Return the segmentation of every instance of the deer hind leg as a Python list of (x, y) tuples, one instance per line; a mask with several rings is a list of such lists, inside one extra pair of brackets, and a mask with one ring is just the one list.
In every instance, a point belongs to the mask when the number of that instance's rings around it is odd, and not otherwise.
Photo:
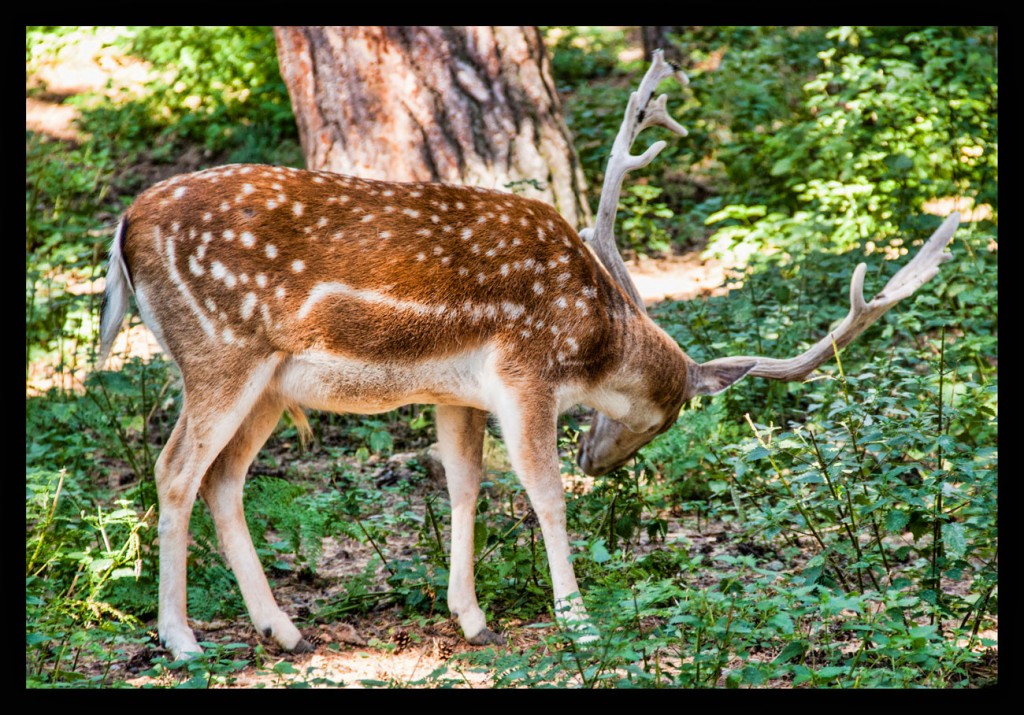
[(268, 385), (279, 361), (271, 358), (255, 369), (245, 379), (228, 386), (208, 380), (204, 383), (207, 389), (191, 391), (188, 385), (197, 384), (191, 374), (186, 375), (186, 386), (181, 415), (155, 466), (155, 476), (160, 508), (159, 527), (160, 573), (158, 631), (161, 640), (176, 659), (202, 652), (187, 622), (187, 552), (191, 511), (203, 478), (219, 454), (233, 437)]
[(227, 445), (208, 470), (200, 487), (200, 494), (210, 510), (214, 520), (222, 550), (235, 576), (252, 621), (257, 630), (265, 637), (272, 638), (285, 650), (303, 652), (313, 649), (289, 618), (279, 607), (270, 589), (267, 579), (255, 550), (244, 515), (242, 498), (245, 479), (250, 465), (276, 426), (285, 405), (275, 396), (265, 396), (255, 406)]
[(486, 413), (472, 408), (438, 405), (436, 415), (439, 446), (450, 498), (452, 526), (450, 572), (447, 600), (450, 612), (457, 617), (467, 641), (474, 645), (497, 644), (505, 643), (503, 637), (487, 628), (485, 616), (478, 604), (474, 583), (474, 531), (476, 507), (482, 473), (482, 452)]
[[(571, 551), (567, 534), (565, 498), (560, 472), (560, 462), (557, 451), (557, 412), (553, 400), (547, 401), (523, 390), (530, 398), (518, 398), (511, 394), (507, 395), (497, 413), (512, 465), (525, 489), (540, 524), (550, 568), (556, 616), (571, 626), (581, 626), (587, 617), (570, 560)], [(594, 640), (594, 635), (583, 635), (581, 641)]]

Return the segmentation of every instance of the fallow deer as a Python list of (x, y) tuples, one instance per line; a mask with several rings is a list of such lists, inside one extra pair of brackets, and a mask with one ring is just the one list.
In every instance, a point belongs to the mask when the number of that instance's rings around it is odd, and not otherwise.
[(248, 467), (287, 409), (302, 421), (302, 408), (362, 413), (384, 412), (409, 403), (435, 404), (438, 439), (451, 501), (451, 569), (447, 601), (470, 644), (502, 643), (503, 637), (488, 628), (473, 585), (473, 525), (482, 469), (482, 443), (487, 413), (497, 417), (512, 462), (539, 520), (548, 557), (556, 609), (572, 624), (586, 618), (570, 559), (556, 433), (557, 415), (580, 403), (599, 413), (580, 445), (578, 460), (585, 473), (599, 475), (623, 463), (676, 420), (683, 403), (695, 395), (717, 393), (747, 374), (797, 381), (823, 363), (893, 305), (935, 275), (959, 218), (950, 216), (909, 264), (869, 303), (862, 298), (864, 263), (853, 272), (850, 315), (834, 331), (797, 358), (727, 357), (697, 365), (649, 317), (615, 247), (612, 227), (624, 173), (649, 162), (665, 145), (659, 141), (638, 157), (628, 152), (639, 130), (656, 123), (686, 134), (665, 110), (665, 96), (650, 101), (658, 81), (676, 72), (658, 55), (630, 102), (610, 159), (595, 229), (577, 233), (547, 204), (498, 191), (455, 185), (371, 181), (324, 172), (255, 165), (225, 166), (174, 177), (147, 189), (123, 215), (113, 240), (101, 328), (100, 365), (107, 356), (133, 292), (142, 318), (180, 368), (183, 384), (181, 415), (156, 464), (160, 550), (159, 636), (176, 658), (201, 651), (186, 616), (186, 560), (189, 517), (198, 493), (212, 512), (221, 544), (256, 628), (288, 651), (311, 648), (272, 596), (243, 517), (241, 492)]

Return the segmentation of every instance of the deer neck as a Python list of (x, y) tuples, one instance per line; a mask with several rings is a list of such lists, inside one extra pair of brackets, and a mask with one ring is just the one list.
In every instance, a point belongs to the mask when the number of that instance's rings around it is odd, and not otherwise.
[(634, 311), (624, 316), (619, 330), (615, 331), (615, 357), (604, 376), (595, 385), (583, 403), (614, 419), (622, 422), (633, 431), (644, 431), (662, 422), (681, 406), (686, 389), (689, 359), (676, 343), (643, 312)]

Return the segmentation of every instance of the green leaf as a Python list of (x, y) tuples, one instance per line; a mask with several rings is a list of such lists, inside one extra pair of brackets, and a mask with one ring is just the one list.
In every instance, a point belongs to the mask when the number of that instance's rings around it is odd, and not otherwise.
[(962, 558), (966, 552), (967, 544), (965, 530), (963, 524), (955, 523), (947, 523), (942, 526), (942, 539), (947, 553), (957, 558)]
[(809, 648), (807, 641), (801, 640), (790, 641), (777, 656), (773, 659), (772, 663), (784, 663), (801, 657)]
[(487, 525), (482, 519), (477, 519), (474, 524), (474, 553), (480, 554), (486, 546), (489, 532)]
[(280, 661), (274, 665), (272, 669), (275, 673), (282, 674), (296, 674), (301, 672), (293, 666), (289, 661)]
[(768, 450), (762, 446), (758, 445), (746, 455), (746, 460), (751, 461), (761, 459), (768, 456), (769, 454)]
[(898, 510), (893, 510), (886, 515), (885, 524), (885, 529), (891, 533), (899, 534), (904, 532), (910, 520), (909, 516), (906, 512)]
[(795, 628), (793, 620), (787, 613), (778, 613), (771, 617), (768, 622), (776, 627), (780, 632), (788, 635), (793, 633)]
[(596, 563), (603, 563), (609, 560), (611, 557), (606, 547), (603, 538), (591, 543), (590, 552), (592, 560)]

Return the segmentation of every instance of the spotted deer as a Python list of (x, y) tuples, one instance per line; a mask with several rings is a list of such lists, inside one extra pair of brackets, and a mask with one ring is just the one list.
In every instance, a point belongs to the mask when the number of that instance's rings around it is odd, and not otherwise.
[(936, 273), (959, 219), (952, 215), (872, 302), (862, 299), (863, 263), (853, 272), (850, 315), (834, 330), (797, 358), (727, 357), (697, 365), (649, 317), (616, 249), (612, 228), (624, 173), (650, 162), (666, 143), (659, 141), (638, 157), (628, 151), (639, 131), (655, 123), (686, 134), (665, 110), (665, 95), (651, 101), (657, 82), (675, 72), (658, 55), (629, 104), (607, 171), (595, 228), (576, 233), (550, 205), (479, 187), (373, 181), (318, 171), (251, 165), (224, 166), (170, 178), (143, 192), (120, 220), (113, 242), (101, 326), (100, 365), (109, 352), (133, 292), (141, 317), (180, 368), (183, 384), (182, 413), (155, 466), (159, 503), (159, 636), (175, 657), (201, 652), (186, 615), (186, 556), (190, 513), (198, 493), (205, 501), (255, 627), (286, 650), (303, 651), (311, 647), (272, 596), (243, 517), (242, 496), (246, 470), (286, 410), (304, 424), (303, 408), (372, 414), (412, 403), (436, 404), (437, 434), (451, 502), (451, 558), (447, 604), (472, 644), (502, 643), (503, 637), (488, 627), (473, 585), (473, 525), (482, 472), (482, 444), (487, 414), (497, 417), (512, 464), (539, 519), (549, 563), (555, 606), (571, 626), (586, 618), (571, 563), (556, 437), (557, 415), (580, 403), (598, 414), (581, 440), (577, 461), (586, 474), (600, 475), (626, 462), (647, 442), (673, 425), (684, 402), (696, 395), (717, 393), (746, 375), (798, 381)]

